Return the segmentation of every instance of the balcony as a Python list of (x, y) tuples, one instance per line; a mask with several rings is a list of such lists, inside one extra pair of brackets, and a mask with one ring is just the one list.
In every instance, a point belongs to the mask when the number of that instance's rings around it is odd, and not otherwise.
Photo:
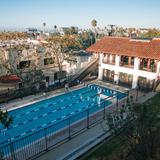
[(122, 56), (121, 57), (120, 65), (121, 67), (134, 68), (134, 57)]
[(103, 60), (101, 61), (105, 64), (115, 65), (115, 55), (109, 54), (105, 54)]
[(108, 64), (115, 65), (115, 61), (111, 61), (107, 59), (103, 59), (103, 61), (101, 61), (105, 64)]
[(140, 67), (140, 70), (144, 71), (151, 72), (155, 73), (156, 72), (156, 68), (152, 68)]
[(140, 66), (140, 68), (139, 69), (143, 71), (151, 72), (156, 73), (156, 72), (157, 68), (156, 70), (157, 66), (154, 60), (148, 59), (141, 59)]
[(120, 66), (123, 67), (130, 68), (134, 68), (134, 65), (130, 64), (130, 65), (126, 63), (127, 64), (123, 63), (120, 63)]
[(105, 64), (115, 65), (115, 56), (110, 56), (112, 55), (105, 57), (104, 58), (102, 62)]

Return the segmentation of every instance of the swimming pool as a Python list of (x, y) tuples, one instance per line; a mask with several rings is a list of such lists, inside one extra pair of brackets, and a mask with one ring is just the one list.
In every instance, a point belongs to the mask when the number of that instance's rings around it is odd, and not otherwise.
[[(113, 103), (108, 97), (114, 97), (120, 99), (126, 97), (126, 94), (107, 88), (93, 84), (94, 85), (89, 85), (79, 89), (54, 97), (31, 104), (22, 108), (11, 111), (9, 113), (13, 118), (13, 124), (7, 129), (5, 129), (0, 126), (0, 145), (10, 143), (10, 141), (15, 141), (29, 135), (30, 134), (38, 131), (48, 127), (52, 125), (57, 124), (62, 121), (64, 122), (50, 130), (47, 134), (53, 133), (58, 131), (66, 126), (65, 120), (74, 115), (78, 115), (74, 117), (76, 118), (72, 118), (70, 122), (71, 124), (75, 122), (85, 118), (87, 114), (79, 114), (88, 109), (91, 109), (90, 114), (92, 114), (102, 109), (104, 104), (107, 106)], [(43, 137), (39, 137), (30, 139), (30, 143), (31, 142)], [(91, 108), (94, 106), (98, 106), (93, 109)], [(25, 145), (24, 143), (18, 147)]]

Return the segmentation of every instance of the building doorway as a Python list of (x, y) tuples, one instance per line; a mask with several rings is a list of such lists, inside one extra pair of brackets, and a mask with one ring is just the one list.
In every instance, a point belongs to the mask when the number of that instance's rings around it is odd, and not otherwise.
[(133, 76), (133, 75), (125, 73), (120, 72), (119, 77), (119, 84), (130, 87), (132, 86)]
[(114, 82), (114, 71), (109, 70), (105, 69), (103, 71), (103, 80), (105, 81)]

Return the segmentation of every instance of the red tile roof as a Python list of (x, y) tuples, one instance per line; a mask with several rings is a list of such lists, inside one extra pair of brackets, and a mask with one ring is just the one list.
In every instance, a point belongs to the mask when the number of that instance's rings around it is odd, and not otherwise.
[(160, 39), (146, 40), (140, 40), (127, 38), (119, 37), (109, 37), (107, 36), (98, 41), (87, 49), (88, 52), (105, 53), (123, 55), (137, 57), (149, 58), (154, 59), (160, 60)]
[(21, 82), (21, 80), (18, 76), (14, 75), (5, 75), (7, 76), (2, 76), (0, 77), (0, 81), (6, 83), (17, 82)]

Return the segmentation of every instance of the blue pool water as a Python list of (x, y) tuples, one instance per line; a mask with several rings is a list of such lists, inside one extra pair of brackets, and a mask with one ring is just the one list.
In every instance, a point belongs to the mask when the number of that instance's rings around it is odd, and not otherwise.
[[(12, 141), (14, 141), (42, 129), (55, 124), (66, 119), (83, 111), (97, 105), (97, 107), (92, 110), (92, 114), (93, 113), (103, 108), (102, 103), (104, 101), (106, 106), (112, 103), (111, 101), (107, 100), (107, 101), (103, 98), (100, 97), (99, 93), (100, 93), (106, 96), (117, 96), (119, 100), (123, 98), (127, 95), (126, 94), (102, 87), (94, 84), (94, 85), (87, 86), (83, 88), (54, 97), (26, 106), (22, 108), (11, 111), (9, 113), (13, 118), (13, 122), (11, 126), (7, 129), (4, 129), (1, 125), (0, 128), (0, 143), (1, 145), (5, 143), (9, 142), (7, 134), (8, 135), (10, 136)], [(75, 122), (85, 117), (86, 115), (81, 114), (81, 116), (74, 116), (77, 118), (72, 119), (71, 123)], [(62, 123), (62, 125), (58, 126), (51, 131), (53, 132), (64, 127), (65, 127), (65, 123)]]

